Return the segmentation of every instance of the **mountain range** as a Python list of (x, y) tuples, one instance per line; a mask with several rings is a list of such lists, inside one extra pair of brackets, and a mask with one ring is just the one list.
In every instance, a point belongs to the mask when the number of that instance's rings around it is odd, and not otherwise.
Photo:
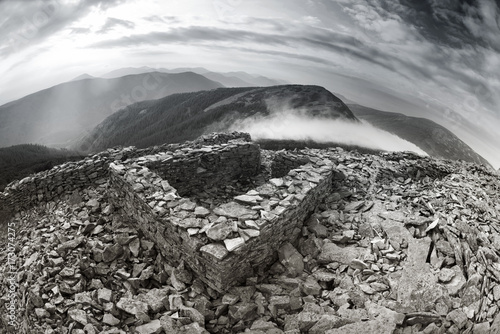
[(286, 85), (282, 86), (239, 88), (220, 88), (215, 90), (171, 95), (155, 101), (144, 101), (129, 106), (115, 113), (100, 124), (88, 135), (81, 140), (75, 148), (80, 150), (94, 152), (118, 145), (131, 145), (139, 147), (145, 147), (167, 142), (175, 142), (194, 139), (203, 133), (217, 131), (228, 131), (236, 121), (256, 116), (265, 116), (284, 108), (291, 110), (299, 110), (307, 116), (349, 120), (354, 122), (358, 121), (346, 105), (326, 89), (318, 86)]
[(210, 71), (202, 67), (187, 67), (171, 69), (161, 68), (153, 68), (144, 66), (137, 68), (131, 67), (118, 69), (102, 75), (101, 78), (114, 78), (134, 74), (140, 74), (152, 72), (169, 73), (176, 73), (191, 72), (199, 74), (211, 80), (216, 81), (227, 87), (262, 87), (280, 85), (285, 84), (285, 81), (268, 78), (260, 75), (253, 75), (242, 71), (221, 73)]
[(444, 127), (428, 119), (408, 116), (401, 113), (397, 113), (382, 111), (355, 104), (348, 104), (351, 111), (360, 119), (365, 120), (376, 127), (394, 134), (401, 138), (414, 143), (431, 156), (439, 158), (472, 162), (489, 166), (489, 163), (482, 157), (450, 131)]
[(29, 143), (34, 143), (57, 147), (63, 147), (67, 146), (84, 131), (88, 131), (119, 109), (138, 101), (155, 99), (176, 93), (189, 92), (219, 88), (224, 85), (192, 72), (178, 73), (167, 73), (151, 72), (110, 79), (98, 78), (87, 78), (63, 83), (0, 106), (0, 147)]
[(194, 139), (203, 133), (230, 130), (239, 122), (257, 117), (264, 118), (270, 115), (285, 115), (292, 111), (311, 119), (325, 118), (356, 123), (363, 121), (414, 144), (431, 156), (479, 163), (489, 166), (488, 162), (455, 135), (444, 127), (428, 119), (408, 116), (401, 113), (386, 112), (359, 105), (338, 94), (333, 94), (320, 86), (284, 85), (282, 81), (240, 72), (217, 73), (201, 68), (156, 69), (149, 67), (119, 69), (96, 77), (86, 74), (81, 75), (68, 82), (63, 83), (0, 106), (0, 147), (31, 143), (69, 148), (89, 153), (115, 146), (131, 145), (141, 147)]

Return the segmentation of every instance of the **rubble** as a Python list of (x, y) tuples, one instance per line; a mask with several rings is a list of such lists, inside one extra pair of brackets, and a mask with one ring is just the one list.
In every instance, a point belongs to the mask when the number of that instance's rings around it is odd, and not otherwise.
[[(316, 198), (315, 204), (302, 219), (301, 226), (291, 230), (289, 237), (270, 253), (260, 254), (271, 259), (268, 265), (247, 270), (244, 264), (234, 263), (231, 271), (245, 279), (219, 292), (200, 277), (200, 270), (191, 267), (187, 253), (176, 266), (165, 255), (160, 244), (141, 230), (141, 222), (129, 222), (116, 202), (111, 201), (113, 186), (109, 181), (93, 183), (75, 191), (71, 198), (64, 196), (44, 201), (11, 217), (18, 231), (16, 257), (20, 324), (15, 333), (287, 333), (500, 333), (500, 267), (499, 263), (500, 179), (497, 173), (470, 163), (437, 160), (406, 153), (383, 153), (379, 155), (366, 155), (339, 149), (319, 150), (304, 149), (293, 153), (295, 161), (318, 168), (326, 165), (331, 171), (331, 190)], [(278, 167), (275, 175), (270, 174), (254, 188), (236, 195), (233, 188), (225, 190), (230, 196), (209, 206), (201, 196), (180, 197), (168, 182), (158, 183), (161, 192), (176, 195), (165, 201), (165, 216), (178, 216), (177, 228), (186, 229), (185, 242), (204, 241), (196, 244), (200, 253), (220, 261), (255, 248), (254, 240), (265, 237), (262, 229), (279, 221), (273, 218), (263, 227), (260, 210), (278, 216), (299, 205), (300, 199), (286, 199), (296, 185)], [(321, 179), (321, 172), (291, 164), (291, 177), (303, 175), (311, 185), (305, 194), (311, 194)], [(0, 307), (6, 308), (7, 277), (2, 276)], [(268, 163), (275, 153), (265, 151), (263, 163)], [(2, 263), (6, 263), (5, 243), (2, 243)], [(162, 200), (151, 198), (157, 203), (148, 207), (153, 210)], [(115, 165), (122, 174), (128, 169)], [(144, 185), (143, 191), (154, 190)], [(221, 206), (220, 216), (214, 211)], [(258, 254), (263, 249), (253, 249)]]

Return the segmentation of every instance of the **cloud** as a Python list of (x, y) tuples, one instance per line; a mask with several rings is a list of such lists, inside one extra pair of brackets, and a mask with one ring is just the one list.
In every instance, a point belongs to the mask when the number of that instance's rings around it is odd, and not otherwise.
[(98, 32), (99, 33), (105, 33), (111, 30), (116, 27), (124, 27), (128, 29), (132, 29), (135, 27), (135, 23), (134, 23), (130, 21), (109, 17), (106, 21), (104, 25), (102, 27)]
[(40, 43), (51, 37), (55, 34), (88, 14), (94, 8), (99, 8), (102, 10), (117, 5), (125, 0), (112, 0), (108, 1), (100, 0), (84, 0), (69, 2), (64, 2), (61, 0), (51, 0), (47, 1), (6, 1), (0, 2), (0, 11), (7, 18), (0, 27), (2, 34), (0, 34), (0, 44), (7, 44), (10, 48), (2, 49), (0, 55), (5, 57)]
[(422, 149), (411, 143), (385, 131), (376, 128), (366, 122), (356, 123), (339, 119), (335, 120), (327, 118), (312, 118), (297, 110), (292, 110), (284, 107), (280, 110), (272, 110), (270, 116), (255, 116), (238, 121), (232, 125), (230, 130), (248, 132), (254, 140), (265, 139), (288, 140), (311, 140), (320, 143), (332, 143), (352, 145), (378, 150), (391, 151), (410, 151), (422, 155), (427, 155)]

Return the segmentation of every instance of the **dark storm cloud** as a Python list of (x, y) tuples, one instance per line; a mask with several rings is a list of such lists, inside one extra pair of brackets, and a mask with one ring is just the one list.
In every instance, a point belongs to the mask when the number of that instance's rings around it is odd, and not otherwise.
[(130, 21), (109, 17), (106, 21), (105, 23), (99, 31), (99, 33), (103, 33), (107, 32), (111, 30), (115, 27), (120, 26), (127, 28), (132, 29), (136, 26), (135, 25), (134, 23)]
[(0, 24), (0, 45), (8, 45), (7, 48), (0, 49), (0, 56), (7, 56), (14, 53), (35, 45), (43, 41), (54, 34), (70, 25), (74, 22), (88, 14), (92, 8), (97, 7), (104, 9), (116, 5), (124, 0), (82, 0), (74, 4), (68, 4), (59, 0), (51, 0), (47, 1), (6, 1), (0, 2), (0, 11), (6, 19)]
[[(421, 65), (412, 67), (411, 71), (422, 74), (436, 83), (446, 85), (442, 78), (455, 79), (457, 85), (483, 99), (490, 104), (494, 104), (494, 94), (487, 81), (498, 73), (488, 73), (488, 69), (485, 69), (486, 55), (489, 51), (495, 53), (500, 52), (500, 9), (497, 1), (491, 0), (401, 0), (397, 1), (389, 0), (366, 0), (368, 4), (383, 18), (389, 15), (398, 15), (408, 28), (413, 29), (418, 33), (415, 37), (432, 45), (433, 51), (421, 56)], [(422, 67), (422, 63), (429, 65)]]
[(491, 47), (499, 51), (500, 47), (499, 6), (495, 0), (403, 0), (396, 1), (390, 0), (368, 1), (379, 13), (384, 14), (390, 13), (399, 15), (403, 21), (414, 27), (420, 34), (424, 38), (430, 42), (455, 48), (460, 48), (466, 45), (471, 45), (483, 47)]

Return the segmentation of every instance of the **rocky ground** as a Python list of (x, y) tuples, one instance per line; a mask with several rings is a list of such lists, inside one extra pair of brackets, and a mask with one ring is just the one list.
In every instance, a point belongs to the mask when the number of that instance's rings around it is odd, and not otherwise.
[[(300, 240), (292, 244), (285, 244), (278, 252), (278, 261), (262, 275), (248, 278), (245, 284), (220, 294), (206, 286), (181, 264), (177, 269), (169, 266), (152, 243), (125, 222), (108, 202), (105, 184), (17, 215), (13, 220), (18, 228), (16, 265), (18, 269), (18, 329), (8, 328), (5, 317), (0, 321), (0, 333), (186, 333), (318, 334), (352, 333), (500, 333), (500, 265), (498, 258), (500, 251), (500, 179), (496, 173), (472, 164), (435, 160), (402, 153), (366, 155), (336, 149), (323, 152), (337, 165), (336, 191), (329, 195), (305, 223)], [(7, 276), (2, 274), (0, 306), (3, 312), (9, 302)], [(6, 273), (6, 244), (2, 239), (1, 253), (2, 273)], [(207, 196), (197, 196), (193, 201), (206, 200)], [(226, 189), (231, 196), (235, 189), (230, 187)], [(264, 156), (271, 157), (273, 152), (264, 152)]]

